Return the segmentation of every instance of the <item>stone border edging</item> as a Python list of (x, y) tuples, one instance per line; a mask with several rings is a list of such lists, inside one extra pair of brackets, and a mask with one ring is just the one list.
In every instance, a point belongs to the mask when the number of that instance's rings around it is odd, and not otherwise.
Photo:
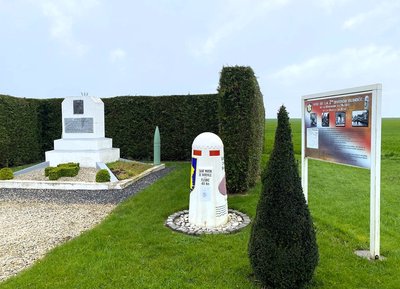
[[(251, 221), (249, 217), (245, 214), (239, 211), (231, 209), (228, 209), (228, 215), (230, 215), (230, 219), (227, 224), (213, 228), (209, 228), (199, 227), (195, 225), (188, 223), (186, 216), (188, 216), (189, 212), (188, 210), (179, 211), (169, 216), (166, 221), (165, 225), (174, 231), (190, 235), (213, 234), (228, 234), (236, 232), (247, 226)], [(178, 218), (182, 219), (176, 222), (175, 222)], [(241, 217), (242, 221), (238, 221)]]
[(116, 182), (101, 183), (91, 182), (83, 182), (59, 181), (61, 182), (53, 181), (41, 181), (19, 180), (0, 180), (0, 188), (13, 189), (39, 189), (62, 190), (98, 190), (123, 189), (144, 177), (165, 168), (165, 164), (161, 164), (153, 167), (130, 179)]

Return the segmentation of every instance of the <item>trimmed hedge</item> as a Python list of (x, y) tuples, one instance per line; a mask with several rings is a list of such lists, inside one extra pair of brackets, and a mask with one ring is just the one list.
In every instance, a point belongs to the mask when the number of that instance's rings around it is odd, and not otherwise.
[(62, 121), (61, 104), (64, 99), (42, 99), (38, 101), (38, 110), (40, 133), (41, 133), (40, 138), (40, 155), (43, 156), (45, 152), (54, 149), (54, 139), (60, 139), (62, 135)]
[(53, 149), (53, 140), (61, 137), (61, 103), (62, 99), (34, 99), (18, 98), (4, 95), (0, 95), (0, 166), (16, 166), (36, 162), (43, 159), (45, 151)]
[(13, 171), (9, 168), (3, 168), (1, 169), (0, 170), (0, 180), (10, 180), (14, 178)]
[[(197, 135), (205, 131), (218, 133), (217, 102), (218, 94), (201, 95), (163, 96), (159, 97), (135, 96), (125, 96), (103, 99), (105, 110), (106, 136), (112, 138), (114, 147), (120, 147), (122, 157), (139, 160), (148, 160), (153, 158), (153, 145), (154, 129), (158, 124), (162, 140), (161, 155), (163, 160), (190, 160), (192, 141)], [(0, 166), (14, 166), (43, 160), (45, 151), (53, 150), (54, 140), (62, 137), (61, 106), (62, 99), (24, 99), (7, 96), (0, 96)], [(18, 128), (22, 133), (17, 132)]]
[(221, 73), (219, 88), (219, 97), (218, 110), (220, 130), (219, 135), (224, 143), (227, 189), (229, 193), (235, 193), (244, 192), (254, 185), (260, 173), (260, 168), (264, 137), (265, 115), (263, 99), (258, 83), (253, 71), (250, 67), (244, 67), (236, 66), (234, 67), (224, 67)]
[(0, 166), (16, 166), (34, 162), (41, 158), (40, 151), (40, 128), (39, 126), (40, 120), (37, 113), (38, 107), (38, 101), (33, 99), (17, 98), (1, 95), (0, 96)]
[(57, 167), (46, 167), (45, 170), (45, 176), (49, 176), (49, 180), (56, 180), (60, 178), (61, 177), (73, 177), (77, 175), (80, 169), (79, 163), (75, 163), (69, 162), (71, 163), (66, 163), (57, 165)]
[(153, 143), (155, 126), (159, 127), (161, 139), (161, 157), (163, 161), (174, 160), (189, 160), (191, 156), (191, 146), (194, 139), (198, 134), (207, 131), (217, 133), (218, 129), (217, 108), (217, 101), (218, 95), (214, 94), (209, 94), (205, 95), (164, 96), (158, 97), (138, 96), (134, 97), (130, 96), (124, 96), (102, 99), (105, 104), (105, 112), (106, 136), (113, 138), (113, 146), (120, 148), (121, 156), (132, 159), (141, 160), (149, 160), (153, 159)]
[(111, 177), (110, 178), (110, 174), (107, 169), (103, 169), (99, 170), (96, 174), (96, 182), (109, 182)]

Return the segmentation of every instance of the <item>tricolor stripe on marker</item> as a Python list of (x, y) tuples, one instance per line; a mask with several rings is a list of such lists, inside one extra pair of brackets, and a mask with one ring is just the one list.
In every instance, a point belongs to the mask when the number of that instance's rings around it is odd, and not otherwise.
[(202, 151), (200, 150), (193, 150), (193, 155), (200, 156), (202, 156)]

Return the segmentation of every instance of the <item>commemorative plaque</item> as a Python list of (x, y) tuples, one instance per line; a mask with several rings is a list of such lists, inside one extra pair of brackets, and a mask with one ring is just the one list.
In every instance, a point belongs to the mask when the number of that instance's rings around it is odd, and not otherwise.
[(84, 114), (84, 111), (83, 100), (74, 100), (73, 103), (73, 113), (76, 114)]
[(64, 121), (65, 129), (65, 133), (93, 133), (93, 118), (65, 118)]

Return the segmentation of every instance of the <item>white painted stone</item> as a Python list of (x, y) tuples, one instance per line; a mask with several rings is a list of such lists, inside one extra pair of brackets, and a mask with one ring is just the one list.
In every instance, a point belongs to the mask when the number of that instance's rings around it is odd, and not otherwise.
[[(104, 111), (104, 104), (100, 98), (94, 97), (87, 97), (68, 97), (63, 100), (62, 105), (62, 125), (63, 129), (62, 138), (65, 139), (96, 138), (105, 138)], [(91, 133), (80, 132), (74, 133), (68, 132), (68, 120), (72, 119), (93, 119), (93, 132)], [(83, 100), (83, 113), (81, 114), (74, 113), (74, 102)]]
[(105, 163), (116, 161), (120, 158), (120, 152), (119, 148), (112, 148), (112, 139), (105, 138), (104, 123), (104, 104), (100, 98), (92, 97), (67, 97), (62, 103), (62, 139), (54, 140), (54, 150), (45, 152), (46, 161), (50, 163), (50, 166), (56, 166), (61, 163), (72, 162), (78, 162), (81, 167), (96, 167), (97, 162)]
[(119, 159), (119, 149), (115, 148), (109, 148), (105, 149), (97, 149), (89, 150), (81, 149), (59, 150), (48, 151), (45, 153), (46, 157), (46, 161), (49, 161), (49, 166), (56, 166), (62, 163), (75, 162), (79, 163), (81, 167), (96, 167), (96, 162), (101, 162), (106, 163), (113, 162)]
[(110, 138), (95, 138), (91, 139), (85, 138), (78, 138), (76, 139), (59, 139), (54, 141), (54, 149), (57, 150), (70, 150), (71, 148), (78, 147), (82, 150), (96, 150), (107, 149), (112, 147), (112, 139)]
[(10, 180), (8, 181), (0, 181), (0, 187), (4, 188), (17, 189), (43, 189), (66, 190), (107, 190), (115, 187), (114, 186), (113, 183), (105, 183), (83, 182), (66, 182), (44, 181), (40, 181), (18, 180)]
[(193, 142), (192, 147), (192, 163), (190, 185), (189, 220), (190, 223), (203, 228), (213, 228), (227, 223), (228, 219), (228, 210), (226, 188), (224, 162), (224, 153), (222, 140), (216, 135), (212, 133), (206, 132), (197, 136)]

